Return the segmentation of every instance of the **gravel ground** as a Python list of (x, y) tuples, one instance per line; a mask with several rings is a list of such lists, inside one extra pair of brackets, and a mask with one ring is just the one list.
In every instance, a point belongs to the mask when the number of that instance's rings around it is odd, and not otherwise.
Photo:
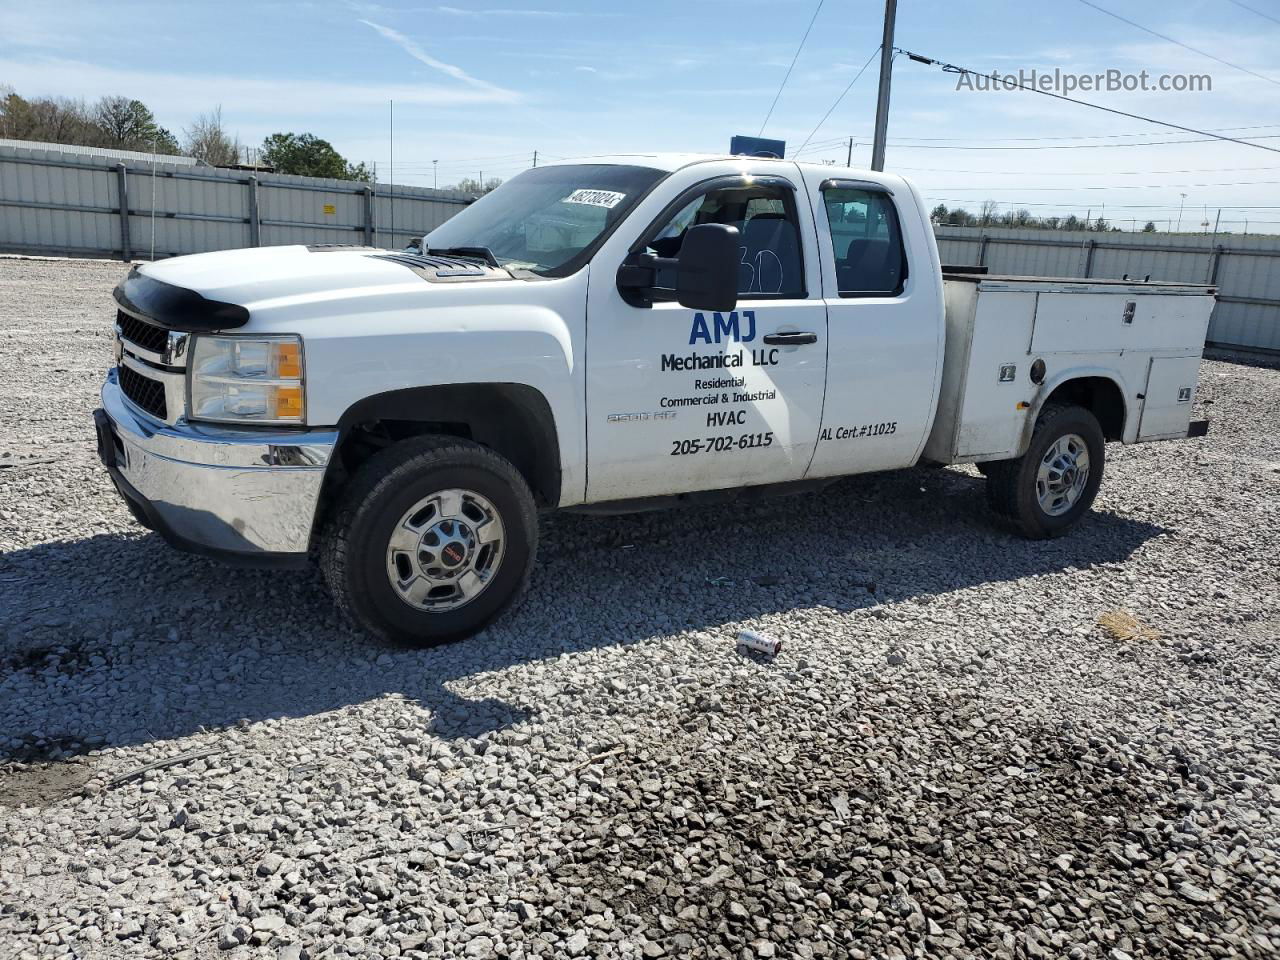
[[(133, 524), (96, 461), (89, 414), (110, 352), (111, 288), (123, 271), (113, 263), (0, 260), (0, 957), (340, 957), (1102, 958), (1280, 956), (1280, 749), (1277, 641), (1280, 634), (1280, 370), (1208, 361), (1199, 404), (1215, 424), (1207, 440), (1109, 449), (1108, 475), (1094, 514), (1071, 536), (1029, 544), (992, 526), (976, 472), (950, 469), (854, 478), (821, 494), (736, 507), (604, 519), (550, 518), (529, 599), (482, 638), (429, 653), (377, 648), (337, 621), (316, 575), (235, 571), (175, 552)], [(747, 626), (784, 639), (774, 661), (737, 654), (732, 637)], [(1127, 609), (1148, 629), (1119, 640), (1096, 622), (1108, 610)]]

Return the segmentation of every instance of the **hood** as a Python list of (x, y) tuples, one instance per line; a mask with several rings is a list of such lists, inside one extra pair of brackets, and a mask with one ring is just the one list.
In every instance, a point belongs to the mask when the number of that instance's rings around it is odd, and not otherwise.
[(278, 300), (422, 283), (459, 283), (512, 280), (510, 272), (471, 259), (402, 253), (375, 248), (334, 245), (316, 245), (240, 249), (184, 256), (139, 266), (115, 289), (115, 298), (123, 312), (172, 329), (196, 332), (229, 329), (245, 325), (255, 307)]

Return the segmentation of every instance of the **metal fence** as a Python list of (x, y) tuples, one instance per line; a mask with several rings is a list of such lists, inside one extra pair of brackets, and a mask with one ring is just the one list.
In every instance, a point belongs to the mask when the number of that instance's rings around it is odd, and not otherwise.
[(1214, 284), (1219, 290), (1218, 302), (1211, 318), (1208, 340), (1212, 345), (1280, 353), (1280, 237), (1258, 236), (1069, 232), (1029, 229), (974, 228), (939, 226), (935, 228), (942, 263), (987, 265), (992, 273), (1066, 277), (1131, 278)]
[(441, 224), (470, 200), (468, 195), (452, 191), (324, 179), (147, 161), (125, 162), (101, 156), (0, 146), (0, 252), (133, 259), (152, 259), (219, 249), (286, 244), (333, 242), (398, 247)]
[[(397, 247), (430, 231), (455, 213), (471, 198), (457, 192), (140, 161), (123, 162), (107, 157), (0, 145), (0, 252), (145, 259), (230, 248), (301, 243), (342, 242)], [(1220, 297), (1210, 324), (1209, 339), (1212, 344), (1280, 353), (1280, 237), (1105, 233), (938, 226), (936, 231), (943, 263), (987, 265), (995, 273), (1070, 277), (1139, 278), (1215, 284)]]

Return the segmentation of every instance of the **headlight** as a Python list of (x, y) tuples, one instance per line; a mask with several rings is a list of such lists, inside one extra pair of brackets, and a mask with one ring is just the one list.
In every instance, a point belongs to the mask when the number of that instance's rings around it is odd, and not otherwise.
[(190, 418), (228, 423), (303, 423), (305, 419), (304, 370), (302, 341), (298, 336), (242, 337), (197, 336), (191, 353), (188, 408)]

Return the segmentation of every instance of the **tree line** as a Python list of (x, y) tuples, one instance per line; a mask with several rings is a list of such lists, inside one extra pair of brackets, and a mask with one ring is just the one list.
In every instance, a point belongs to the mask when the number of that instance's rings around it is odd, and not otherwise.
[(158, 124), (151, 110), (140, 101), (122, 96), (104, 96), (92, 105), (81, 99), (54, 97), (26, 99), (9, 88), (0, 88), (0, 138), (42, 141), (96, 147), (136, 150), (174, 155), (181, 152), (179, 142), (172, 132)]
[[(991, 226), (1073, 231), (1102, 232), (1120, 232), (1121, 228), (1112, 224), (1101, 216), (1091, 219), (1078, 217), (1073, 214), (1063, 217), (1037, 217), (1025, 208), (1018, 208), (1000, 213), (995, 201), (984, 201), (977, 213), (971, 213), (962, 207), (950, 208), (940, 203), (931, 212), (931, 219), (934, 224), (942, 225), (976, 227)], [(1156, 233), (1155, 223), (1149, 220), (1141, 230), (1145, 233)]]
[(373, 180), (372, 172), (364, 163), (349, 163), (329, 142), (311, 133), (273, 133), (256, 150), (246, 147), (225, 127), (220, 106), (198, 116), (181, 133), (181, 138), (158, 123), (152, 110), (139, 100), (121, 96), (104, 96), (92, 104), (82, 99), (59, 97), (24, 98), (12, 89), (0, 85), (0, 138), (127, 150), (165, 155), (186, 155), (213, 166), (265, 165), (280, 173), (368, 182)]

